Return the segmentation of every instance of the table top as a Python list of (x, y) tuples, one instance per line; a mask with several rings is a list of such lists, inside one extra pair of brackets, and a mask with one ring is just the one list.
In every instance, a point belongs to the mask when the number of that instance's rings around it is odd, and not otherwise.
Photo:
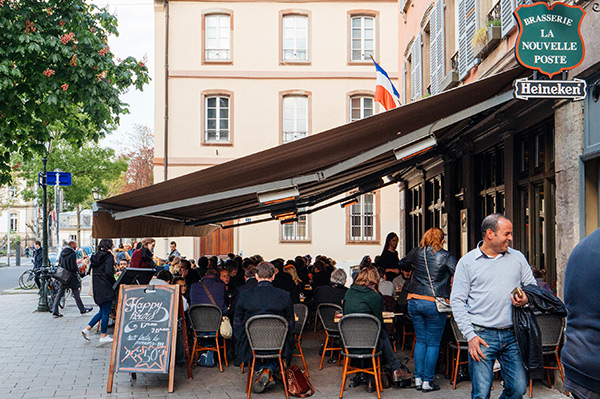
[[(398, 316), (402, 316), (405, 314), (403, 313), (387, 312), (383, 312), (382, 314), (384, 323), (390, 324), (394, 322), (394, 318)], [(343, 315), (343, 314), (344, 313), (337, 311), (334, 317), (334, 322), (337, 324)]]

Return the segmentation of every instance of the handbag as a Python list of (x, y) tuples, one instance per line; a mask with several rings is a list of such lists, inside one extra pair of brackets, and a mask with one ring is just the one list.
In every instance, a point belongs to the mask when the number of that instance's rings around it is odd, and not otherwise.
[(70, 280), (73, 275), (73, 273), (66, 269), (60, 266), (58, 266), (55, 271), (52, 275), (53, 278), (65, 284)]
[(286, 373), (286, 377), (288, 389), (288, 393), (293, 396), (303, 398), (308, 397), (313, 395), (315, 391), (313, 386), (305, 373), (305, 371), (300, 369), (297, 365), (293, 365), (287, 369)]
[[(229, 340), (232, 336), (232, 327), (229, 317), (223, 315), (220, 327), (219, 334), (224, 338)], [(209, 299), (214, 306), (217, 306), (215, 300), (203, 281), (200, 282), (209, 298)]]
[(441, 297), (437, 297), (431, 280), (430, 273), (428, 269), (426, 253), (426, 247), (424, 247), (423, 254), (425, 263), (425, 267), (428, 275), (428, 279), (432, 290), (436, 307), (439, 313), (451, 313), (452, 311), (450, 304), (446, 300), (445, 298)]

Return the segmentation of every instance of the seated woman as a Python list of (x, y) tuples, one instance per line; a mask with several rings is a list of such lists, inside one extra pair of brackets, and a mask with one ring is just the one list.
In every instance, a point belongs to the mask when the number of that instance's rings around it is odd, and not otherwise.
[(412, 374), (406, 372), (401, 368), (401, 364), (394, 352), (388, 336), (387, 332), (383, 326), (383, 297), (378, 291), (380, 278), (379, 274), (374, 267), (365, 267), (358, 275), (355, 282), (347, 292), (344, 299), (343, 311), (345, 315), (356, 313), (361, 313), (373, 315), (379, 319), (382, 326), (377, 346), (377, 350), (382, 352), (383, 361), (393, 370), (393, 381), (398, 382), (403, 379), (411, 378)]

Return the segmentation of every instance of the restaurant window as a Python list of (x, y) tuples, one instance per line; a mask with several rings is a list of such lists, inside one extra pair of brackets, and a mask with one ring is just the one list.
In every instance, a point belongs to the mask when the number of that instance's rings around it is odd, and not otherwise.
[(351, 52), (350, 57), (350, 62), (367, 62), (371, 60), (371, 56), (375, 57), (376, 40), (376, 20), (375, 16), (365, 15), (351, 15), (350, 30), (350, 48)]
[(349, 242), (371, 242), (378, 241), (378, 226), (377, 203), (377, 193), (367, 193), (355, 198), (355, 202), (348, 207), (348, 228), (349, 232), (348, 239)]
[(229, 95), (207, 95), (205, 98), (204, 143), (207, 144), (227, 144), (231, 143), (230, 126), (230, 108), (231, 108)]
[(421, 237), (423, 233), (423, 201), (422, 197), (423, 193), (423, 184), (421, 183), (409, 188), (407, 195), (408, 196), (407, 201), (408, 219), (407, 227), (407, 251), (418, 246)]
[(282, 241), (291, 242), (297, 241), (304, 242), (310, 241), (309, 234), (308, 235), (309, 228), (308, 215), (299, 215), (297, 221), (283, 224), (281, 227), (282, 231)]
[(373, 96), (355, 95), (350, 98), (350, 121), (352, 122), (368, 117), (372, 116), (374, 112), (374, 100)]
[(204, 49), (203, 60), (206, 62), (228, 62), (232, 60), (231, 55), (231, 14), (208, 14), (204, 16)]
[(475, 225), (480, 225), (484, 218), (488, 215), (494, 213), (504, 213), (505, 207), (504, 165), (504, 148), (501, 146), (496, 146), (475, 156), (475, 187), (478, 195), (476, 199), (476, 220)]
[(308, 134), (308, 117), (309, 101), (307, 95), (284, 95), (282, 99), (282, 142), (285, 143), (297, 140), (306, 137)]
[(283, 62), (304, 62), (308, 61), (308, 15), (287, 14), (282, 17), (282, 53), (281, 58)]
[(517, 174), (517, 208), (515, 214), (514, 244), (527, 258), (531, 266), (546, 271), (546, 280), (555, 290), (556, 274), (556, 253), (555, 242), (556, 238), (555, 207), (554, 152), (554, 136), (553, 121), (549, 121), (530, 129), (524, 134), (515, 138), (516, 159), (518, 163)]
[(426, 190), (425, 195), (427, 207), (426, 212), (426, 229), (433, 227), (442, 228), (442, 216), (444, 212), (444, 203), (443, 180), (442, 175), (438, 175), (425, 181), (425, 188)]
[(17, 232), (18, 230), (18, 217), (17, 213), (11, 213), (10, 216), (9, 225), (11, 233), (12, 232)]

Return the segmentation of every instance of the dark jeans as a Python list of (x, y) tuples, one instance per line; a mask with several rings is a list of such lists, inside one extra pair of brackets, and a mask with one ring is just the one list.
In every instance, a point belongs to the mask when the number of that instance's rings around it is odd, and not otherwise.
[(396, 370), (400, 368), (401, 364), (393, 350), (392, 346), (390, 342), (389, 337), (386, 330), (382, 328), (379, 337), (377, 345), (377, 350), (382, 352), (382, 354), (384, 361), (392, 370)]
[(499, 399), (513, 399), (522, 398), (526, 391), (527, 383), (527, 379), (520, 352), (516, 339), (513, 328), (500, 329), (496, 329), (474, 326), (475, 333), (487, 343), (489, 348), (482, 345), (480, 347), (485, 357), (478, 362), (469, 355), (469, 371), (472, 382), (472, 386), (471, 399), (480, 399), (489, 398), (493, 375), (493, 368), (494, 362), (497, 358), (501, 366), (501, 375), (504, 382), (504, 389)]
[(34, 268), (34, 280), (38, 289), (42, 288), (41, 287), (41, 282), (40, 277), (41, 273), (39, 270), (39, 268)]
[(108, 324), (109, 318), (112, 307), (112, 301), (108, 301), (100, 304), (99, 307), (100, 308), (98, 312), (92, 319), (88, 324), (91, 328), (92, 327), (101, 320), (100, 330), (101, 334), (107, 334)]
[(444, 330), (446, 319), (446, 313), (438, 313), (435, 302), (413, 298), (408, 301), (408, 310), (413, 323), (416, 336), (416, 342), (414, 351), (415, 367), (414, 378), (420, 378), (424, 381), (432, 382), (434, 380), (435, 370), (439, 354), (441, 340)]
[[(86, 309), (82, 302), (80, 295), (80, 283), (77, 276), (73, 276), (66, 284), (61, 282), (59, 290), (52, 306), (52, 313), (55, 314), (59, 313), (59, 303), (64, 295), (67, 288), (70, 288), (78, 308), (82, 312)], [(72, 280), (76, 279), (76, 281)]]

